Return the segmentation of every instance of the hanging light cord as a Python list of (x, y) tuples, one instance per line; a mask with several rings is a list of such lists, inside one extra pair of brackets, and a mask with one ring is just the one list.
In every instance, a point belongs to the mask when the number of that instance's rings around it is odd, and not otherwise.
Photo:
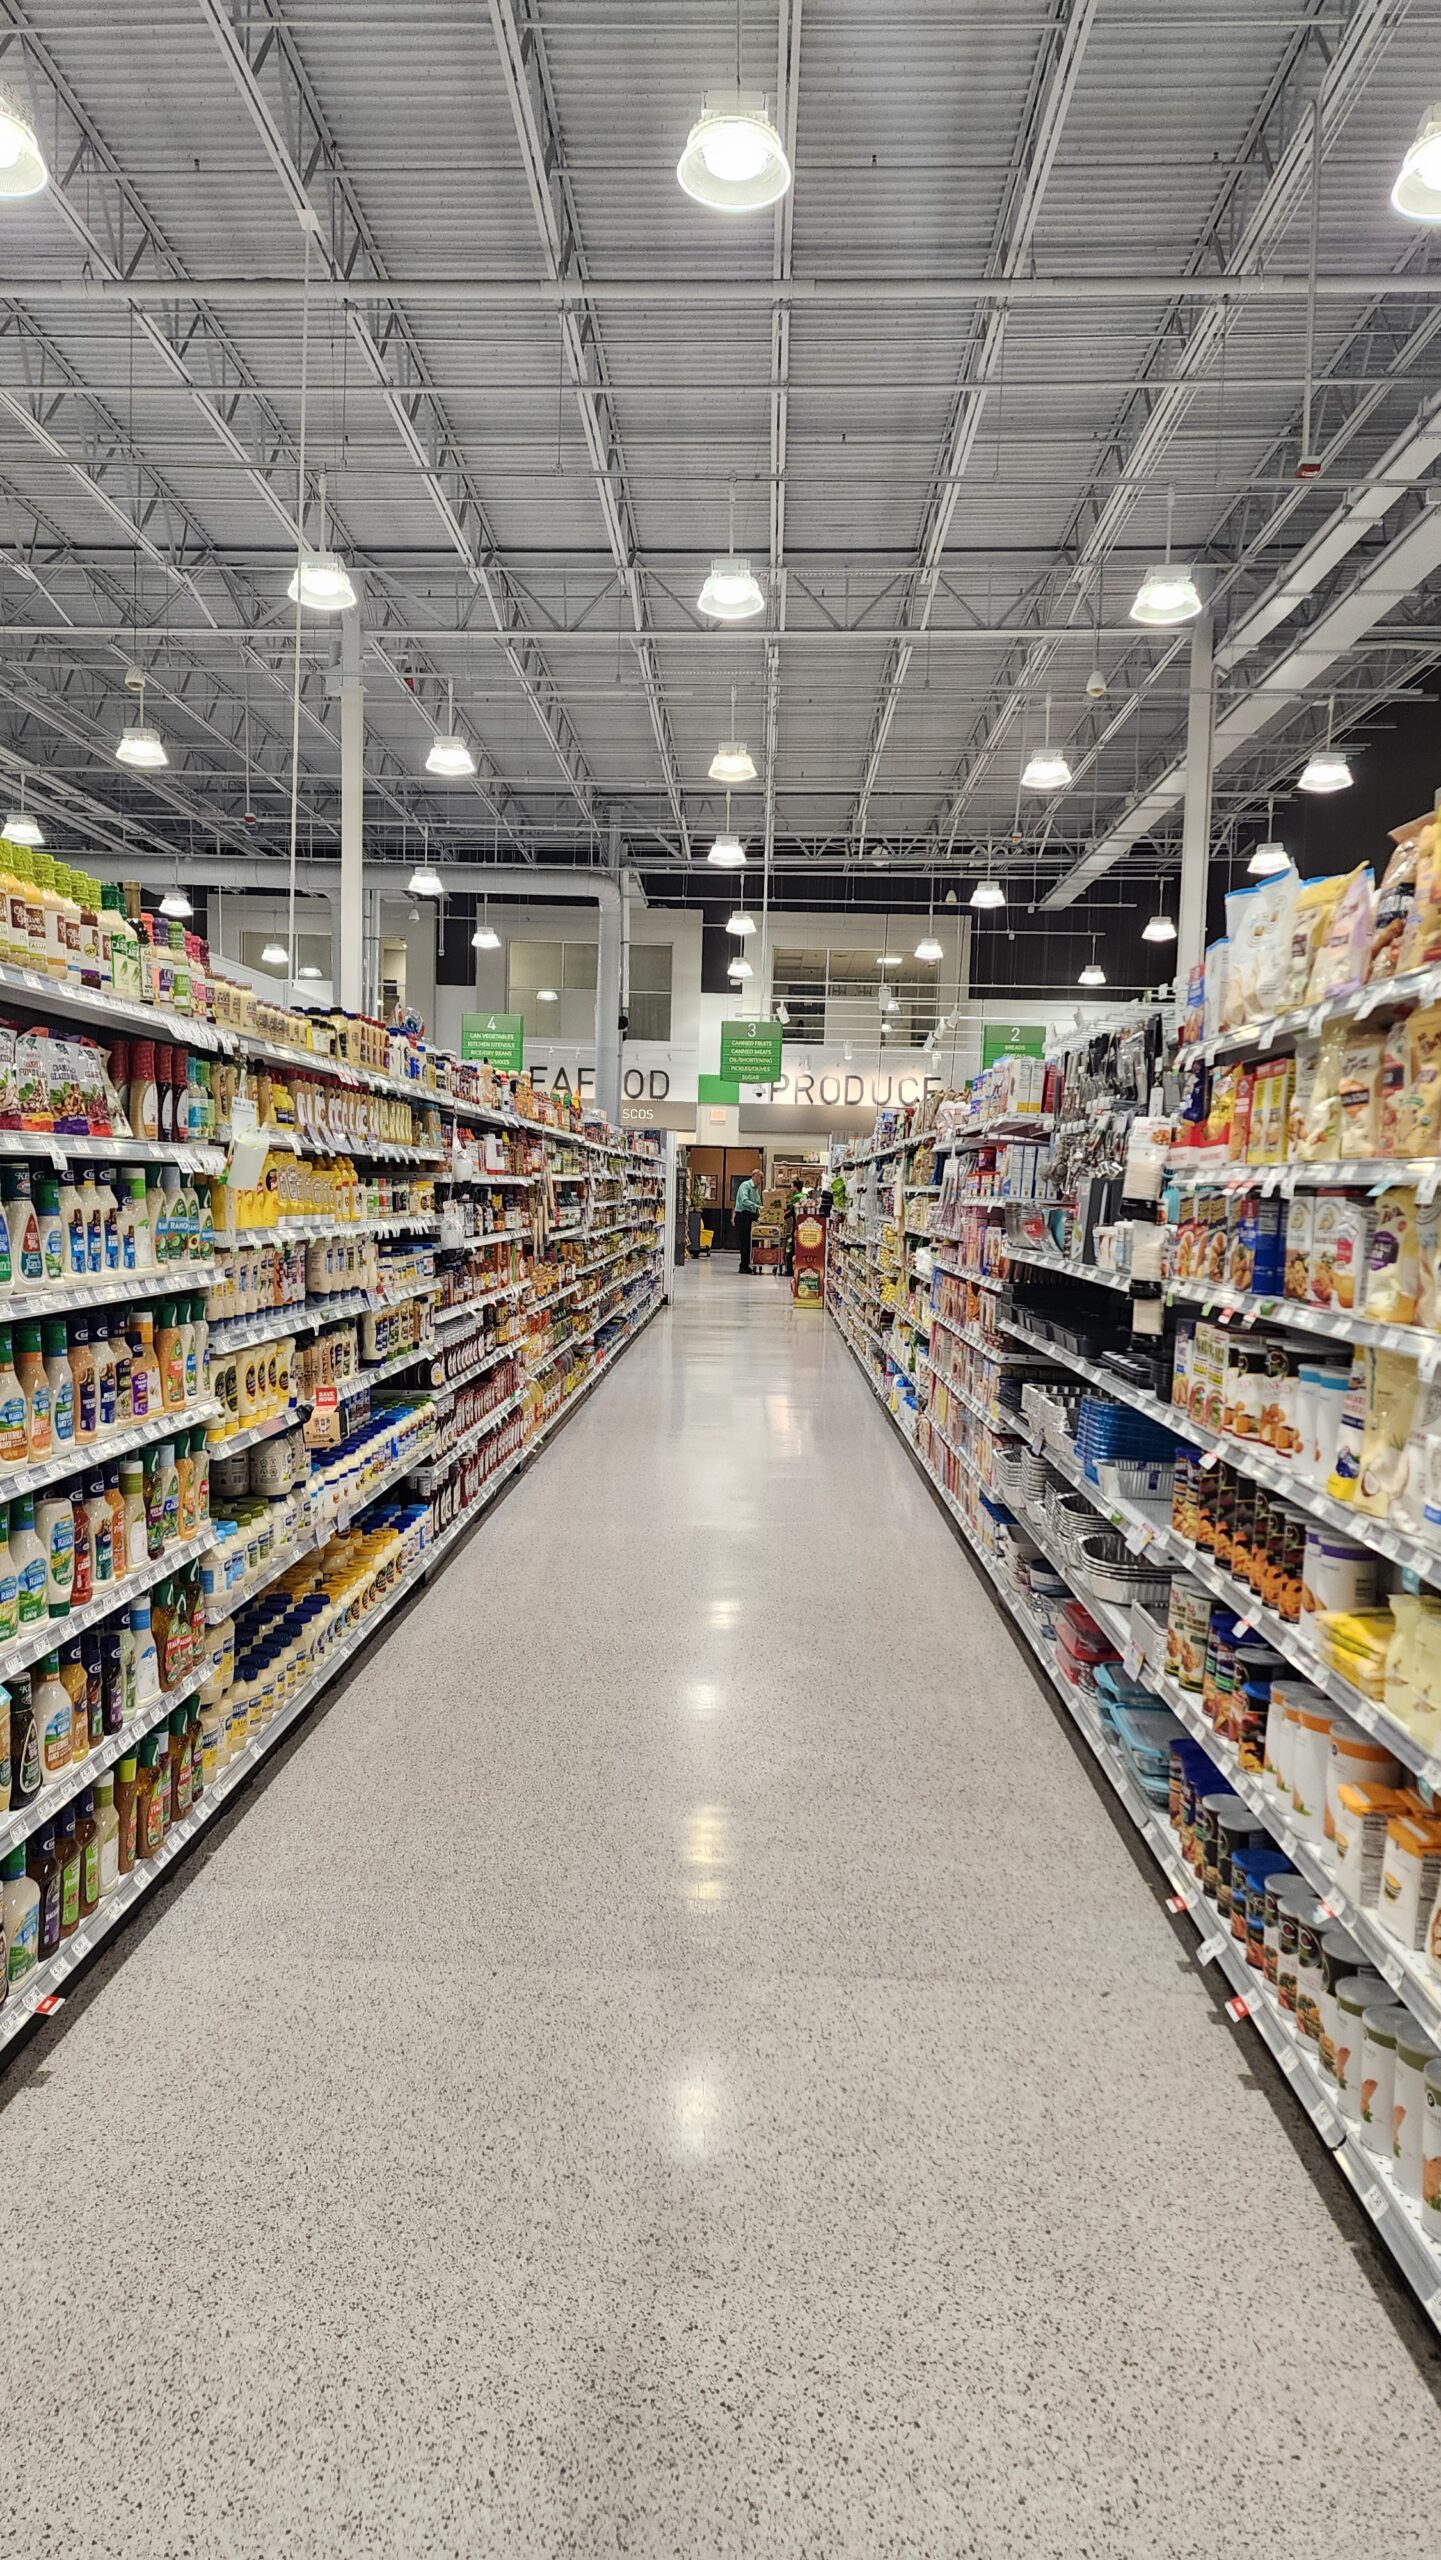
[(296, 913), (298, 846), (299, 751), (301, 704), (302, 579), (304, 544), (308, 394), (309, 284), (312, 234), (307, 227), (304, 234), (304, 255), (298, 459), (297, 552), (289, 821), (289, 858), (287, 908), (288, 976), (292, 1001), (296, 992)]

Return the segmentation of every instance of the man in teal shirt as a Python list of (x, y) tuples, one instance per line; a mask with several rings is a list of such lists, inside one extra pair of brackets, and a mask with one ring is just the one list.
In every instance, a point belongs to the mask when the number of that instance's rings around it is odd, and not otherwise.
[(733, 1214), (739, 1249), (738, 1271), (742, 1274), (751, 1274), (751, 1241), (754, 1224), (761, 1207), (761, 1200), (753, 1178), (748, 1174), (741, 1179), (735, 1194)]

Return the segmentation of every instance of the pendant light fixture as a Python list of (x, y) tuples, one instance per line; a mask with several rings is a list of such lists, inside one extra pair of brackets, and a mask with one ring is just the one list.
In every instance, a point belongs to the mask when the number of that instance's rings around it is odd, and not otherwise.
[(423, 850), (421, 862), (412, 870), (407, 883), (409, 895), (437, 900), (445, 897), (444, 881), (428, 859), (428, 828), (423, 831)]
[(287, 968), (289, 956), (286, 947), (273, 938), (263, 946), (261, 957), (262, 965), (279, 968)]
[(744, 910), (737, 910), (727, 919), (726, 930), (729, 934), (739, 937), (748, 937), (754, 935), (757, 930), (755, 918)]
[(169, 758), (159, 730), (144, 720), (144, 702), (145, 680), (141, 675), (135, 688), (138, 695), (138, 708), (136, 721), (122, 731), (114, 752), (117, 761), (138, 770), (158, 770), (168, 766)]
[(34, 129), (7, 92), (0, 91), (0, 199), (18, 200), (38, 194), (48, 186), (49, 170)]
[(744, 841), (731, 830), (730, 795), (727, 791), (725, 809), (725, 828), (716, 837), (708, 850), (707, 861), (711, 866), (721, 869), (737, 869), (745, 867), (747, 856)]
[(463, 779), (474, 775), (476, 768), (474, 757), (464, 737), (456, 731), (454, 719), (453, 682), (447, 688), (447, 731), (435, 737), (426, 758), (426, 770), (434, 776), (444, 779)]
[(731, 686), (731, 736), (718, 744), (709, 768), (709, 778), (728, 787), (741, 785), (757, 779), (757, 768), (747, 745), (735, 736), (736, 720), (736, 686)]
[(753, 976), (752, 963), (742, 954), (737, 954), (728, 964), (728, 977), (737, 982), (741, 982)]
[(287, 592), (288, 600), (309, 610), (328, 614), (353, 608), (357, 598), (343, 558), (326, 546), (327, 510), (326, 476), (322, 472), (319, 483), (320, 543), (316, 550), (301, 549)]
[(697, 601), (700, 612), (721, 623), (733, 623), (752, 618), (764, 610), (765, 595), (752, 569), (749, 556), (732, 553), (714, 556)]
[(552, 987), (539, 987), (537, 991), (537, 1001), (544, 1003), (554, 1003), (558, 1001), (558, 991)]
[(1045, 725), (1043, 746), (1031, 754), (1020, 776), (1022, 788), (1047, 792), (1062, 790), (1070, 786), (1073, 779), (1071, 768), (1063, 750), (1051, 747), (1050, 739), (1051, 697), (1049, 693), (1045, 696)]
[(1266, 838), (1255, 846), (1248, 864), (1248, 872), (1251, 877), (1262, 878), (1273, 876), (1288, 868), (1290, 857), (1284, 844), (1274, 838), (1274, 801), (1268, 798)]
[(1128, 615), (1132, 621), (1147, 628), (1173, 628), (1198, 617), (1203, 607), (1192, 570), (1172, 560), (1172, 539), (1175, 496), (1172, 489), (1167, 496), (1167, 530), (1164, 562), (1146, 569)]
[(765, 92), (748, 90), (742, 84), (742, 4), (736, 3), (734, 86), (710, 90), (702, 95), (700, 116), (691, 129), (677, 166), (677, 179), (684, 193), (705, 207), (730, 214), (754, 213), (776, 203), (792, 185), (792, 171)]
[(1084, 987), (1103, 986), (1106, 982), (1106, 972), (1096, 959), (1096, 938), (1093, 934), (1091, 957), (1079, 972), (1078, 984)]
[(1389, 197), (1392, 208), (1406, 219), (1428, 224), (1441, 222), (1441, 101), (1429, 107), (1404, 157)]
[(39, 849), (46, 843), (43, 831), (37, 819), (25, 810), (24, 779), (22, 774), (19, 807), (7, 814), (0, 832), (7, 841), (28, 848)]
[(970, 896), (969, 904), (974, 909), (1000, 909), (1006, 906), (1006, 893), (1003, 885), (998, 879), (986, 878), (977, 883)]
[(1176, 923), (1162, 911), (1158, 911), (1149, 918), (1143, 929), (1142, 939), (1151, 943), (1173, 943), (1177, 937)]
[(501, 948), (501, 937), (489, 923), (483, 921), (477, 927), (471, 938), (473, 948), (480, 950), (493, 951)]
[(1298, 779), (1297, 788), (1315, 796), (1328, 796), (1352, 786), (1353, 778), (1348, 758), (1331, 744), (1334, 726), (1335, 698), (1333, 693), (1329, 701), (1325, 746), (1312, 751)]
[(926, 965), (937, 965), (944, 957), (944, 947), (934, 934), (934, 877), (930, 883), (930, 898), (927, 931), (915, 946), (914, 957)]
[(189, 920), (193, 915), (193, 905), (178, 882), (163, 894), (159, 903), (159, 913), (165, 917), (180, 920)]

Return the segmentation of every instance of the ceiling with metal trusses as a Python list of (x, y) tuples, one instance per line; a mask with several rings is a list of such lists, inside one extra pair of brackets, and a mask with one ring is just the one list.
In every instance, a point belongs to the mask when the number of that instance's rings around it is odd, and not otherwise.
[[(302, 375), (309, 538), (325, 474), (331, 538), (356, 574), (364, 639), (367, 845), (397, 853), (424, 828), (452, 857), (601, 860), (618, 836), (660, 895), (725, 817), (707, 765), (733, 721), (760, 768), (732, 815), (777, 876), (895, 853), (908, 865), (1018, 866), (1058, 906), (1105, 872), (1140, 881), (1176, 860), (1191, 639), (1127, 620), (1140, 571), (1172, 545), (1211, 589), (1217, 641), (1217, 830), (1247, 823), (1328, 724), (1353, 733), (1440, 657), (1441, 251), (1387, 202), (1398, 161), (1441, 83), (1441, 4), (1425, 0), (740, 0), (743, 79), (767, 90), (796, 178), (778, 209), (729, 219), (688, 200), (674, 167), (705, 88), (735, 78), (736, 0), (0, 0), (0, 80), (33, 123), (53, 172), (48, 191), (0, 213), (0, 792), (25, 792), (73, 858), (283, 852), (289, 844)], [(299, 634), (297, 822), (302, 849), (333, 854), (339, 827), (338, 631), (308, 615)], [(697, 613), (700, 579), (733, 527), (767, 586), (764, 618), (726, 631)], [(149, 777), (113, 761), (135, 665), (171, 762)], [(1047, 701), (1075, 780), (1055, 801), (1019, 790)], [(423, 770), (450, 688), (479, 771), (448, 786)], [(1310, 356), (1312, 477), (1299, 478)]]

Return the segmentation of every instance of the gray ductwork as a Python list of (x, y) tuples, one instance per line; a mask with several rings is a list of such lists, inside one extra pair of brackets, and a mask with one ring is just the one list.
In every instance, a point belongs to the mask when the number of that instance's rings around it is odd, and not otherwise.
[[(597, 869), (450, 865), (434, 864), (449, 894), (512, 895), (528, 901), (595, 902), (599, 912), (595, 1025), (597, 1103), (614, 1126), (619, 1125), (621, 1090), (621, 999), (622, 887), (619, 879)], [(288, 863), (283, 859), (239, 856), (233, 859), (184, 855), (180, 865), (185, 883), (283, 897), (288, 887)], [(305, 858), (297, 868), (297, 894), (326, 895), (339, 915), (340, 862)], [(367, 888), (391, 887), (403, 895), (413, 863), (366, 855), (365, 880)], [(135, 866), (143, 882), (150, 865)], [(344, 984), (344, 954), (339, 975)]]

